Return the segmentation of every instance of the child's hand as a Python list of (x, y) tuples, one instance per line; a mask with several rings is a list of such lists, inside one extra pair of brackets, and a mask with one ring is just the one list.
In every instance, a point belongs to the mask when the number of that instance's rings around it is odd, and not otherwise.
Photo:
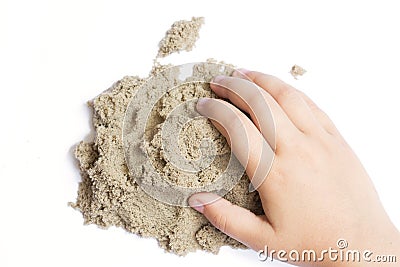
[[(205, 215), (218, 229), (255, 250), (263, 250), (267, 245), (269, 250), (284, 250), (288, 253), (294, 249), (298, 251), (313, 249), (318, 253), (329, 248), (338, 249), (336, 242), (340, 239), (345, 239), (348, 243), (348, 250), (372, 250), (371, 260), (377, 255), (396, 255), (400, 261), (400, 235), (386, 214), (372, 183), (361, 163), (325, 113), (318, 108), (306, 95), (275, 77), (257, 72), (240, 70), (231, 77), (217, 77), (211, 87), (214, 92), (221, 97), (229, 99), (233, 105), (223, 100), (207, 99), (198, 102), (197, 109), (200, 114), (213, 118), (212, 122), (231, 143), (232, 149), (238, 159), (249, 157), (246, 171), (249, 177), (253, 177), (259, 158), (263, 137), (269, 143), (276, 143), (275, 158), (271, 169), (265, 180), (257, 189), (261, 198), (265, 216), (257, 216), (245, 209), (234, 205), (222, 198), (207, 205), (215, 196), (209, 193), (194, 194), (189, 201), (190, 205)], [(259, 114), (265, 101), (269, 104), (274, 118), (276, 129), (275, 141), (268, 129), (268, 120), (253, 121), (255, 117), (260, 118), (269, 114)], [(249, 151), (239, 148), (240, 136), (237, 130), (239, 122), (245, 128), (250, 140), (242, 140), (249, 145)], [(338, 260), (335, 264), (325, 255), (324, 263), (296, 262), (294, 264), (336, 265), (349, 264)], [(262, 89), (255, 87), (251, 82), (244, 80), (240, 72), (244, 74)], [(228, 114), (226, 108), (236, 111)], [(250, 114), (252, 121), (243, 112)], [(367, 265), (361, 259), (360, 265)], [(261, 93), (264, 98), (256, 97)]]

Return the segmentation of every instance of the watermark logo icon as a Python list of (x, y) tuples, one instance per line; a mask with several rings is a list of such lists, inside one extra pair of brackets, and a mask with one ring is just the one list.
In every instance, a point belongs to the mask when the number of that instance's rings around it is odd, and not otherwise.
[(343, 238), (339, 238), (336, 243), (337, 248), (329, 247), (329, 248), (318, 251), (312, 249), (302, 250), (301, 251), (294, 249), (289, 251), (283, 250), (276, 250), (270, 249), (266, 245), (263, 250), (258, 251), (258, 259), (261, 261), (272, 261), (276, 260), (284, 262), (320, 262), (324, 261), (339, 262), (357, 262), (394, 263), (398, 261), (395, 255), (376, 255), (370, 250), (362, 250), (352, 249), (354, 250), (347, 249), (349, 245), (347, 240)]
[(344, 249), (348, 247), (348, 244), (347, 240), (341, 238), (339, 239), (338, 239), (337, 243), (337, 247), (340, 249)]

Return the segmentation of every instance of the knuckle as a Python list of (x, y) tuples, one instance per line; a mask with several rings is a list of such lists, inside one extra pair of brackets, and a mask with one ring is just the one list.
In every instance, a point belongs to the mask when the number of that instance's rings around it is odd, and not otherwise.
[(274, 77), (270, 75), (265, 74), (260, 72), (251, 72), (251, 76), (250, 76), (252, 81), (257, 84), (263, 84), (269, 81), (270, 83)]
[(326, 120), (327, 121), (331, 122), (331, 120), (327, 113), (322, 110), (317, 106), (316, 109), (316, 111), (318, 111), (322, 119)]
[(214, 216), (213, 221), (214, 226), (221, 231), (225, 233), (227, 229), (227, 216), (223, 214), (218, 214)]
[(282, 190), (282, 188), (286, 188), (288, 182), (286, 178), (286, 171), (278, 166), (274, 165), (271, 169), (264, 182), (266, 184), (267, 188), (273, 192), (278, 192)]
[(309, 107), (312, 112), (316, 112), (321, 114), (325, 113), (318, 107), (320, 106), (316, 105), (313, 101), (309, 101), (307, 102), (306, 100), (306, 104), (307, 103)]
[(298, 97), (298, 95), (296, 91), (286, 86), (280, 86), (276, 94), (276, 98), (278, 102), (281, 101), (285, 101), (293, 99), (297, 97)]
[(312, 112), (319, 112), (323, 113), (323, 112), (316, 103), (309, 98), (305, 93), (299, 90), (295, 89), (296, 91), (299, 95), (306, 103), (309, 107)]
[(258, 77), (262, 74), (255, 71), (250, 71), (245, 73), (246, 78), (247, 78), (252, 81), (255, 82), (257, 82), (255, 81), (260, 78)]

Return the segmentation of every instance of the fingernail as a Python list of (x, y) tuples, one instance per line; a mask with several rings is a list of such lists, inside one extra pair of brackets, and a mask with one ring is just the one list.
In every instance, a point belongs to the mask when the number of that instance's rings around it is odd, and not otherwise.
[(188, 199), (188, 204), (193, 208), (197, 210), (198, 212), (203, 213), (204, 211), (204, 206), (215, 202), (219, 200), (222, 197), (218, 195), (213, 193), (207, 192), (201, 192), (193, 195)]
[(226, 77), (222, 75), (217, 75), (219, 76), (214, 77), (213, 82), (217, 84), (218, 84)]
[(201, 114), (202, 114), (202, 110), (204, 110), (204, 107), (209, 100), (209, 98), (199, 98), (196, 105), (196, 110)]
[(246, 75), (252, 71), (242, 68), (235, 70), (232, 75), (234, 77), (241, 77), (245, 75)]
[(198, 211), (198, 212), (203, 213), (204, 209), (204, 204), (198, 199), (196, 195), (191, 196), (188, 200), (188, 204), (193, 208)]

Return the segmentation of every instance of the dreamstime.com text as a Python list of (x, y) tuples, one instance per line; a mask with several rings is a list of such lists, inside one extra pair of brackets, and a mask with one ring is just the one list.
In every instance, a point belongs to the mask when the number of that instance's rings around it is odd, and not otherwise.
[(266, 245), (263, 250), (258, 251), (258, 259), (261, 261), (272, 261), (276, 260), (284, 262), (321, 262), (326, 260), (334, 262), (351, 262), (384, 263), (394, 263), (398, 261), (395, 255), (375, 255), (372, 251), (368, 250), (352, 250), (348, 249), (348, 242), (344, 239), (339, 239), (337, 242), (337, 248), (330, 247), (318, 253), (314, 250), (302, 250), (304, 251), (292, 250), (288, 251), (284, 250), (270, 250)]

